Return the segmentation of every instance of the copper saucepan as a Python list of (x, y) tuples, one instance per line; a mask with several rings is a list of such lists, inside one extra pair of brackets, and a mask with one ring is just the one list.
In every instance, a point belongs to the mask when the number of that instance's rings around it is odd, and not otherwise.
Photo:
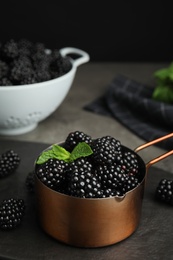
[(121, 197), (113, 197), (93, 199), (81, 198), (65, 195), (50, 189), (46, 186), (36, 176), (36, 205), (38, 212), (38, 220), (45, 232), (56, 239), (67, 244), (79, 247), (101, 247), (114, 244), (130, 236), (135, 231), (139, 224), (140, 220), (142, 205), (147, 173), (150, 166), (173, 154), (173, 150), (170, 151), (152, 160), (145, 164), (141, 157), (136, 153), (141, 150), (155, 144), (168, 138), (173, 137), (173, 133), (170, 134), (137, 147), (134, 151), (124, 146), (123, 147), (124, 150), (133, 152), (137, 155), (139, 162), (139, 168), (141, 175), (141, 181), (139, 185), (131, 191), (127, 192), (125, 196)]

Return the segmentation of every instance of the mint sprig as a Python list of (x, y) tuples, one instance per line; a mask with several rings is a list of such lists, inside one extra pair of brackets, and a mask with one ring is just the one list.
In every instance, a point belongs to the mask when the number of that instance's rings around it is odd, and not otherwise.
[(155, 70), (154, 76), (156, 80), (156, 85), (153, 92), (152, 97), (155, 100), (171, 104), (173, 103), (173, 63), (172, 63), (166, 68), (160, 69), (156, 71)]
[(93, 152), (91, 148), (88, 144), (84, 142), (80, 142), (73, 150), (71, 153), (61, 146), (57, 145), (56, 144), (52, 145), (51, 149), (44, 151), (41, 154), (36, 162), (36, 164), (42, 164), (49, 160), (50, 159), (57, 159), (62, 160), (68, 163), (72, 162), (77, 159), (79, 158), (88, 156), (92, 154)]

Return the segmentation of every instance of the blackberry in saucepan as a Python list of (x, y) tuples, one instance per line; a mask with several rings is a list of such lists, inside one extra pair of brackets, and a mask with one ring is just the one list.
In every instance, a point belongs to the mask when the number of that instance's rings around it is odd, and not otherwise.
[(68, 151), (72, 151), (76, 145), (80, 142), (84, 142), (90, 145), (92, 143), (92, 139), (91, 136), (88, 135), (81, 131), (77, 131), (73, 132), (70, 132), (65, 141), (65, 147)]
[(0, 178), (3, 177), (4, 177), (14, 172), (18, 167), (20, 162), (20, 158), (18, 154), (14, 151), (12, 150), (8, 150), (10, 151), (7, 151), (0, 156)]
[(125, 178), (124, 186), (125, 192), (127, 192), (135, 188), (139, 185), (139, 180), (137, 176), (136, 178), (136, 176), (132, 174), (128, 174)]
[(80, 158), (75, 161), (69, 165), (69, 169), (67, 173), (68, 175), (68, 187), (69, 195), (70, 195), (83, 198), (93, 198), (102, 196), (101, 189), (101, 185), (97, 177), (93, 175), (92, 168), (92, 166), (89, 161), (85, 158)]
[(119, 195), (124, 195), (126, 191), (124, 185), (126, 178), (127, 175), (126, 174), (124, 170), (118, 164), (114, 163), (115, 164), (110, 164), (100, 165), (96, 168), (95, 173), (98, 176), (99, 180), (101, 183), (104, 193), (104, 195), (112, 196)]
[(121, 149), (121, 145), (120, 141), (110, 136), (103, 136), (105, 137), (98, 138), (94, 140), (91, 146), (92, 150), (93, 150), (92, 159), (93, 163), (96, 164), (100, 165), (105, 164), (111, 164), (115, 162), (121, 162), (122, 158)]
[(54, 190), (64, 192), (64, 191), (66, 184), (66, 175), (65, 173), (67, 165), (63, 160), (53, 159), (49, 159), (48, 161), (43, 164), (37, 166), (36, 173), (39, 179), (47, 186)]
[(129, 151), (126, 152), (124, 152), (123, 155), (123, 159), (122, 166), (124, 170), (128, 173), (131, 172), (129, 173), (137, 174), (138, 172), (138, 164), (139, 164), (138, 162), (137, 155), (134, 155), (136, 154)]
[(173, 205), (173, 180), (165, 179), (161, 179), (156, 189), (155, 196), (157, 200), (163, 202)]
[(17, 199), (12, 198), (4, 200), (3, 201), (0, 205), (0, 229), (5, 230), (10, 230), (15, 228), (20, 224), (21, 224), (25, 211), (25, 204), (23, 199)]

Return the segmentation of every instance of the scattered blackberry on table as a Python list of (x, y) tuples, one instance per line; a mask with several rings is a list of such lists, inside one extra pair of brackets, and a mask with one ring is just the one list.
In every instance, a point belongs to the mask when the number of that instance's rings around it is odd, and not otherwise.
[(92, 140), (91, 136), (88, 135), (81, 131), (76, 131), (69, 133), (69, 134), (66, 139), (65, 142), (65, 147), (68, 151), (72, 151), (76, 145), (80, 142), (84, 142), (90, 145), (92, 144)]
[(8, 175), (9, 175), (15, 171), (18, 167), (20, 163), (20, 158), (18, 154), (13, 150), (11, 150), (4, 152), (0, 157), (0, 178), (5, 177)]
[(38, 177), (45, 185), (54, 190), (59, 191), (63, 191), (65, 187), (66, 181), (66, 176), (65, 171), (67, 167), (67, 162), (66, 164), (63, 160), (53, 159), (49, 159), (48, 161), (43, 164), (37, 166), (36, 173)]
[(16, 228), (22, 221), (24, 216), (25, 210), (25, 204), (23, 199), (17, 199), (11, 198), (9, 199), (3, 200), (0, 205), (0, 229), (5, 230), (10, 230)]
[(156, 189), (155, 194), (156, 199), (159, 201), (170, 204), (171, 205), (173, 205), (173, 180), (165, 179), (166, 178), (162, 179), (161, 179)]
[(98, 138), (94, 140), (91, 146), (91, 147), (93, 151), (92, 159), (95, 164), (111, 164), (115, 162), (120, 162), (122, 158), (121, 149), (121, 145), (120, 141), (110, 136), (103, 136), (105, 137)]

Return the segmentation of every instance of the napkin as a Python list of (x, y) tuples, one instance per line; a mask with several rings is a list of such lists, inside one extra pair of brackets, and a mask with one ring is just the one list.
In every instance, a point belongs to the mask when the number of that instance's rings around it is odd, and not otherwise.
[[(95, 100), (85, 106), (84, 109), (89, 111), (107, 116), (110, 116), (116, 119), (128, 129), (141, 138), (147, 142), (148, 142), (173, 132), (173, 107), (172, 105), (157, 101), (152, 99), (153, 87), (142, 84), (123, 75), (117, 75), (110, 83), (107, 88), (106, 92)], [(169, 150), (173, 148), (173, 138), (170, 138), (161, 142), (156, 145), (164, 149)]]

